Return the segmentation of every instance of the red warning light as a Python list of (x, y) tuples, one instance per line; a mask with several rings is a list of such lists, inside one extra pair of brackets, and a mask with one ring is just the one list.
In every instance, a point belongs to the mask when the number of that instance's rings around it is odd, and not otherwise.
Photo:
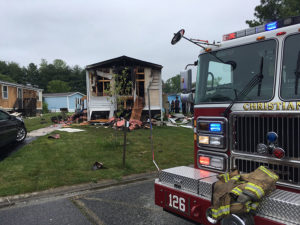
[(229, 39), (233, 39), (236, 38), (236, 33), (230, 33), (228, 36)]
[(287, 33), (285, 32), (280, 32), (275, 35), (278, 36), (285, 35)]
[(281, 148), (278, 147), (273, 150), (273, 154), (275, 157), (280, 159), (284, 157), (285, 155), (285, 151)]
[(233, 39), (237, 38), (236, 37), (236, 33), (235, 32), (233, 33), (227, 34), (223, 36), (223, 41), (225, 41)]
[(202, 156), (200, 156), (199, 161), (200, 164), (203, 165), (210, 165), (210, 157)]

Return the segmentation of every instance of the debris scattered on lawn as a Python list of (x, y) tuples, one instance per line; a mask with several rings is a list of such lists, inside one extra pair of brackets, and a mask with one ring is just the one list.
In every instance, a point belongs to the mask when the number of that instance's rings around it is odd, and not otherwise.
[(19, 117), (23, 114), (18, 112), (14, 112), (9, 115), (12, 115), (18, 117)]
[(186, 117), (184, 115), (179, 113), (176, 113), (172, 115), (176, 118), (182, 119)]
[(104, 167), (103, 163), (99, 162), (95, 162), (93, 165), (92, 170), (105, 169), (107, 168), (105, 167)]
[(60, 124), (56, 125), (56, 124), (45, 128), (41, 128), (37, 130), (32, 131), (27, 134), (28, 137), (35, 137), (44, 136), (51, 133), (60, 128), (61, 128), (61, 125)]
[[(130, 131), (141, 128), (149, 129), (150, 127), (150, 122), (148, 118), (146, 121), (143, 121), (135, 119), (130, 119), (129, 122), (129, 129)], [(123, 129), (123, 128), (125, 124), (125, 119), (121, 119), (117, 118), (117, 119), (113, 117), (114, 118), (110, 118), (108, 124), (109, 122), (109, 125), (116, 129)], [(157, 126), (161, 126), (163, 124), (160, 120), (152, 119), (152, 124)]]
[(60, 134), (52, 134), (47, 137), (50, 139), (60, 139)]
[(174, 127), (178, 127), (193, 128), (192, 123), (192, 121), (193, 117), (187, 117), (182, 114), (175, 114), (173, 115), (169, 114), (168, 122), (165, 124), (168, 126)]
[[(63, 115), (64, 116), (57, 116), (51, 117), (52, 122), (57, 123), (53, 125), (61, 124), (63, 128), (69, 128), (72, 126), (79, 126), (94, 125), (98, 127), (101, 126), (105, 128), (111, 127), (115, 129), (124, 129), (126, 119), (120, 118), (112, 117), (108, 119), (99, 119), (87, 121), (87, 110), (81, 110), (80, 112), (76, 112), (71, 116), (67, 118)], [(152, 117), (151, 122), (153, 126), (160, 126), (164, 125), (174, 127), (178, 127), (193, 128), (192, 121), (193, 117), (188, 117), (180, 113), (174, 114), (168, 114), (168, 121), (161, 121), (161, 117), (160, 114), (157, 114)], [(143, 116), (141, 120), (137, 119), (129, 119), (129, 125), (128, 129), (131, 131), (137, 129), (143, 128), (146, 129), (150, 129), (150, 119)], [(64, 129), (60, 131), (75, 132), (84, 131), (79, 129), (71, 130), (66, 130)]]
[(78, 132), (85, 131), (85, 130), (73, 128), (61, 128), (57, 130), (62, 131), (64, 131), (72, 133), (74, 132)]
[(193, 129), (193, 126), (191, 125), (180, 125), (180, 127), (189, 128), (189, 129)]
[(176, 120), (172, 118), (168, 118), (168, 119), (171, 123), (176, 124)]
[(178, 126), (174, 124), (169, 122), (170, 123), (166, 123), (166, 126), (173, 127), (178, 127)]
[(56, 116), (52, 116), (54, 117), (51, 117), (51, 121), (54, 123), (58, 123), (59, 122), (57, 117)]
[(133, 119), (130, 119), (129, 122), (130, 126), (129, 124), (129, 129), (132, 130), (139, 128), (141, 128), (143, 124), (142, 121)]

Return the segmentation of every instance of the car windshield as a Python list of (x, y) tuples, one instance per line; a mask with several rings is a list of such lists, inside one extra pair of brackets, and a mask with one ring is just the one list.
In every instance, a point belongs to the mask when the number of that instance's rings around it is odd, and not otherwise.
[(238, 100), (243, 101), (258, 101), (271, 99), (273, 95), (273, 89), (275, 68), (276, 50), (276, 40), (269, 40), (255, 43), (226, 49), (210, 53), (206, 53), (199, 56), (198, 71), (196, 86), (195, 104), (203, 103), (226, 102), (232, 101), (245, 87), (253, 77), (262, 72), (263, 78), (261, 84), (250, 88), (250, 92), (245, 96), (240, 97)]
[(282, 98), (286, 100), (296, 99), (300, 99), (300, 45), (299, 47), (300, 40), (300, 36), (298, 33), (297, 35), (293, 35), (286, 38), (284, 48), (283, 61), (282, 72), (281, 85), (281, 89), (280, 93)]

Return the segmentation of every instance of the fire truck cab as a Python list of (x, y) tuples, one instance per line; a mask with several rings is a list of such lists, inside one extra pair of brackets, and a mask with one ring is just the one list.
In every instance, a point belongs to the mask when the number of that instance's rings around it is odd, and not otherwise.
[[(259, 26), (224, 35), (222, 42), (203, 48), (198, 57), (196, 87), (194, 102), (194, 168), (183, 166), (161, 170), (158, 177), (155, 181), (155, 204), (164, 208), (165, 210), (205, 225), (216, 223), (227, 224), (253, 224), (245, 218), (237, 217), (235, 221), (227, 222), (215, 221), (207, 213), (207, 209), (211, 206), (212, 186), (218, 180), (217, 175), (236, 168), (242, 173), (248, 173), (263, 165), (276, 173), (280, 177), (275, 190), (261, 201), (254, 217), (255, 224), (300, 224), (300, 83), (300, 16), (272, 22)], [(181, 30), (181, 37), (185, 32)]]

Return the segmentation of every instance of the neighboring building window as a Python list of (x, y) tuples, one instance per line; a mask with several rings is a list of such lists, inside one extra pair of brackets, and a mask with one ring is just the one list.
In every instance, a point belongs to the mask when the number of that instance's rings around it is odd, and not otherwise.
[(17, 95), (18, 99), (22, 99), (23, 93), (22, 95), (22, 90), (23, 89), (19, 88), (17, 90)]
[(2, 86), (2, 98), (4, 99), (8, 99), (8, 86)]

